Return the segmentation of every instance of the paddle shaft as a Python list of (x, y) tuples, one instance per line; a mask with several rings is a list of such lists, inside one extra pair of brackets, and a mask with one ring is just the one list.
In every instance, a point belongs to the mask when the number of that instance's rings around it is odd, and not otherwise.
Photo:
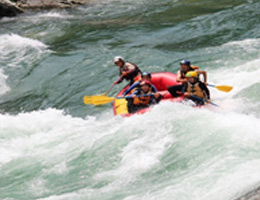
[[(123, 99), (136, 98), (131, 96), (114, 97), (102, 96), (102, 95), (100, 96), (84, 96), (83, 100), (85, 104), (87, 104), (100, 105), (109, 103), (115, 100), (116, 99)], [(135, 97), (142, 97), (153, 96), (153, 94), (147, 94), (145, 95), (139, 95)]]
[(104, 94), (105, 97), (112, 89), (116, 84), (114, 83)]
[(138, 95), (134, 97), (132, 96), (126, 96), (118, 97), (114, 97), (117, 99), (128, 99), (138, 97), (136, 98), (143, 97), (154, 96), (154, 94), (147, 94), (143, 95)]
[(212, 104), (213, 105), (218, 107), (218, 105), (212, 102), (207, 100), (194, 95), (190, 95), (190, 97), (191, 97), (198, 100), (208, 103)]
[[(203, 101), (207, 103), (209, 103), (213, 105), (218, 107), (218, 105), (212, 102), (205, 99), (199, 97), (195, 95), (190, 95), (190, 97), (191, 97), (198, 100)], [(183, 96), (184, 94), (181, 92), (177, 92), (178, 94)]]
[[(113, 83), (113, 85), (102, 95), (106, 96), (112, 89), (117, 83)], [(120, 76), (120, 77), (116, 82), (122, 79), (123, 77), (124, 76)]]

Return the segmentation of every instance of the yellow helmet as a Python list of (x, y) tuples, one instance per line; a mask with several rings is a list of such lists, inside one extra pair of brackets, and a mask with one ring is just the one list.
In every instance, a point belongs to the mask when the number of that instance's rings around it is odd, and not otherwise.
[(197, 78), (198, 76), (196, 72), (194, 71), (190, 71), (184, 76), (187, 77), (192, 77)]

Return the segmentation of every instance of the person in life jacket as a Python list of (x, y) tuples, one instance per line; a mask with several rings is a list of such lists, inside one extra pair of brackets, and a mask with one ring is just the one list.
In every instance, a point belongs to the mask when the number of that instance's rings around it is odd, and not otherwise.
[(210, 93), (207, 87), (203, 82), (199, 81), (197, 72), (193, 71), (189, 71), (185, 76), (187, 78), (187, 82), (184, 84), (181, 92), (182, 92), (186, 98), (190, 99), (196, 103), (196, 105), (204, 105), (204, 103), (210, 101)]
[(127, 98), (128, 104), (128, 111), (129, 113), (133, 113), (143, 108), (146, 108), (153, 104), (159, 103), (162, 97), (159, 93), (153, 93), (152, 90), (151, 84), (149, 81), (145, 80), (140, 83), (140, 87), (132, 93), (132, 94), (128, 96), (133, 98)]
[(124, 79), (130, 82), (129, 85), (132, 85), (138, 78), (138, 76), (142, 73), (140, 69), (136, 64), (129, 62), (125, 61), (123, 57), (119, 56), (116, 56), (114, 59), (114, 61), (115, 65), (119, 67), (119, 76), (120, 76), (119, 80), (115, 81), (114, 84), (118, 84), (122, 82)]
[(196, 71), (198, 75), (202, 74), (203, 76), (203, 80), (205, 84), (207, 81), (207, 75), (206, 71), (199, 70), (199, 68), (200, 67), (191, 65), (190, 61), (188, 60), (184, 60), (180, 62), (180, 69), (177, 73), (177, 76), (176, 81), (180, 83), (180, 85), (175, 85), (168, 87), (168, 91), (170, 92), (173, 97), (177, 97), (179, 96), (178, 91), (179, 93), (182, 89), (183, 84), (187, 83), (187, 81), (186, 74), (191, 71)]
[[(124, 91), (123, 96), (127, 95), (127, 94), (131, 93), (136, 89), (139, 87), (140, 87), (140, 83), (145, 80), (150, 81), (152, 77), (151, 73), (149, 72), (143, 72), (141, 76), (141, 80), (138, 81), (131, 85), (128, 89)], [(153, 93), (157, 93), (157, 90), (155, 86), (151, 83), (152, 91)]]

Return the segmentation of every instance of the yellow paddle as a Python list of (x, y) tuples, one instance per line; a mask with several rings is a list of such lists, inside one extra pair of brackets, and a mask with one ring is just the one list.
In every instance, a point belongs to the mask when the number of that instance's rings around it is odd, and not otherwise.
[(212, 87), (213, 87), (221, 91), (225, 92), (229, 92), (234, 88), (231, 86), (225, 85), (221, 85), (217, 86), (210, 84), (206, 85)]
[(114, 100), (112, 99), (113, 100), (109, 99), (111, 100), (108, 99), (111, 98), (106, 96), (112, 89), (122, 77), (122, 76), (114, 83), (113, 84), (104, 94), (92, 96), (84, 96), (83, 101), (86, 104), (90, 104), (99, 105), (108, 103)]
[(103, 95), (101, 96), (84, 96), (83, 101), (86, 104), (100, 105), (109, 103), (116, 99), (115, 97), (110, 97)]
[[(83, 101), (86, 104), (100, 105), (109, 103), (116, 99), (125, 99), (134, 98), (131, 96), (116, 97), (100, 96), (84, 96)], [(137, 97), (142, 97), (153, 96), (153, 94), (146, 94), (148, 95), (144, 95), (136, 96)]]

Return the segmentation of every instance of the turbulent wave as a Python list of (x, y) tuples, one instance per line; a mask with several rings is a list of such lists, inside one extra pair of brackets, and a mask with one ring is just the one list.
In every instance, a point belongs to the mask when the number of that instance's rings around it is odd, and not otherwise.
[(1, 45), (0, 49), (1, 53), (0, 55), (2, 65), (5, 64), (7, 68), (8, 67), (21, 67), (24, 62), (27, 65), (32, 64), (30, 63), (35, 62), (39, 59), (40, 54), (44, 52), (48, 47), (46, 45), (39, 41), (28, 38), (23, 37), (15, 34), (5, 34), (0, 36), (0, 45)]
[[(5, 155), (1, 157), (1, 180), (6, 180), (2, 184), (1, 190), (5, 192), (2, 198), (8, 197), (8, 195), (23, 197), (24, 195), (28, 199), (72, 199), (104, 199), (121, 197), (118, 199), (170, 199), (174, 198), (183, 199), (228, 199), (259, 182), (259, 166), (258, 155), (260, 139), (257, 126), (258, 118), (233, 112), (213, 111), (205, 109), (195, 109), (185, 105), (165, 102), (157, 106), (149, 113), (129, 118), (116, 117), (112, 118), (107, 114), (98, 117), (74, 118), (54, 109), (29, 113), (22, 113), (16, 116), (6, 115), (1, 115), (1, 152)], [(25, 183), (27, 190), (13, 192), (13, 187), (8, 187), (15, 174), (22, 174), (16, 178), (16, 187), (20, 188)], [(229, 188), (227, 191), (222, 188)], [(156, 118), (160, 114), (160, 119)], [(15, 128), (12, 124), (16, 124)]]
[(6, 79), (8, 78), (2, 71), (1, 69), (0, 71), (0, 94), (3, 94), (10, 90), (10, 89), (6, 83)]
[(23, 37), (16, 34), (5, 34), (0, 36), (0, 57), (1, 71), (0, 84), (1, 90), (1, 94), (3, 94), (10, 90), (10, 87), (7, 82), (10, 77), (12, 80), (12, 73), (10, 76), (9, 72), (15, 71), (19, 68), (23, 68), (24, 67), (30, 70), (30, 69), (34, 63), (38, 62), (42, 54), (47, 51), (48, 46), (41, 42), (33, 39)]

